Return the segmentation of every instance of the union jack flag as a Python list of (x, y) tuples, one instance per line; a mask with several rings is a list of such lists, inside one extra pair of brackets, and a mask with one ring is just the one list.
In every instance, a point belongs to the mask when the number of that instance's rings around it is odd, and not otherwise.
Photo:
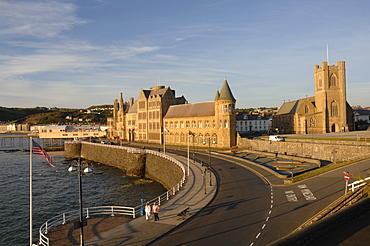
[(43, 155), (46, 159), (48, 163), (49, 164), (54, 167), (55, 167), (52, 162), (52, 157), (43, 149), (42, 149), (40, 145), (33, 140), (32, 139), (32, 144), (33, 148), (32, 149), (32, 153), (38, 155)]

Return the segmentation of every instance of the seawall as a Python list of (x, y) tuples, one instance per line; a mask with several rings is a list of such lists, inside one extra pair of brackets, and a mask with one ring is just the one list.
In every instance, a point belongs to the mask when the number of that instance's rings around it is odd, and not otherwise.
[(340, 141), (300, 140), (295, 139), (293, 140), (286, 140), (285, 142), (281, 142), (265, 140), (254, 140), (238, 137), (238, 148), (241, 149), (252, 150), (264, 152), (277, 153), (283, 155), (303, 157), (320, 160), (326, 160), (332, 162), (347, 161), (369, 157), (370, 149), (370, 143), (361, 143), (346, 141)]
[(161, 183), (167, 190), (173, 187), (180, 181), (184, 174), (182, 169), (172, 161), (172, 158), (162, 153), (156, 151), (126, 147), (114, 145), (109, 145), (85, 142), (65, 142), (65, 156), (67, 159), (71, 159), (80, 157), (89, 160), (107, 165), (116, 167), (125, 170), (128, 176), (146, 177)]

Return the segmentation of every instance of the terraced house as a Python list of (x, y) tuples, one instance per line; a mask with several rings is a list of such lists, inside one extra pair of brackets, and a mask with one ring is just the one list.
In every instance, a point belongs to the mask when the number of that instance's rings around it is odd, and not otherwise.
[(141, 90), (137, 100), (130, 98), (129, 102), (124, 102), (121, 92), (120, 99), (115, 99), (114, 104), (113, 117), (108, 119), (108, 134), (113, 137), (138, 142), (178, 145), (185, 145), (190, 144), (198, 146), (208, 143), (215, 147), (231, 147), (236, 145), (236, 128), (235, 105), (236, 101), (225, 77), (221, 91), (216, 90), (216, 95), (213, 101), (189, 104), (184, 96), (178, 97), (175, 96), (175, 91), (169, 87), (159, 86), (153, 87), (148, 90)]

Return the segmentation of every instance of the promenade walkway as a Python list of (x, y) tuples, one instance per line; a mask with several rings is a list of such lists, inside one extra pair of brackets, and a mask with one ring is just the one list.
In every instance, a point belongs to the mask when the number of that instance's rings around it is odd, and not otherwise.
[[(85, 238), (85, 245), (92, 246), (144, 245), (148, 244), (177, 226), (188, 219), (182, 220), (177, 216), (180, 212), (189, 207), (190, 209), (189, 217), (193, 216), (208, 204), (213, 198), (216, 193), (217, 188), (215, 176), (212, 173), (212, 182), (213, 186), (210, 186), (209, 179), (210, 175), (207, 171), (206, 179), (205, 183), (203, 173), (205, 168), (198, 163), (193, 164), (190, 160), (190, 174), (187, 178), (185, 184), (175, 196), (161, 205), (161, 209), (159, 213), (160, 220), (155, 222), (153, 218), (147, 222), (144, 215), (134, 219), (126, 218), (122, 219), (118, 217), (110, 217), (103, 220), (96, 220), (94, 225), (94, 220), (88, 221), (88, 227), (85, 228), (84, 233), (89, 236)], [(63, 241), (58, 238), (53, 241), (54, 236), (51, 237), (50, 245), (75, 245), (79, 242), (78, 235), (79, 230), (75, 230), (72, 235), (71, 230), (65, 225), (64, 235), (59, 233), (59, 237), (64, 237)], [(173, 155), (177, 159), (181, 161), (187, 170), (187, 158)], [(106, 230), (104, 224), (111, 229)], [(113, 222), (116, 225), (112, 226)]]

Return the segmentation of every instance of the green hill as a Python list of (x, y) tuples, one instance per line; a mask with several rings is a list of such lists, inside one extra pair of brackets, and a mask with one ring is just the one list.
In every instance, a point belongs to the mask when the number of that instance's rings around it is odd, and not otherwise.
[[(106, 118), (111, 116), (111, 110), (102, 110), (97, 114), (90, 114), (86, 113), (86, 110), (80, 109), (53, 108), (50, 109), (42, 107), (30, 108), (10, 108), (0, 107), (0, 122), (7, 123), (16, 123), (20, 124), (24, 123), (37, 124), (46, 124), (69, 123), (93, 123), (106, 124)], [(100, 106), (92, 106), (88, 108), (96, 108)]]

